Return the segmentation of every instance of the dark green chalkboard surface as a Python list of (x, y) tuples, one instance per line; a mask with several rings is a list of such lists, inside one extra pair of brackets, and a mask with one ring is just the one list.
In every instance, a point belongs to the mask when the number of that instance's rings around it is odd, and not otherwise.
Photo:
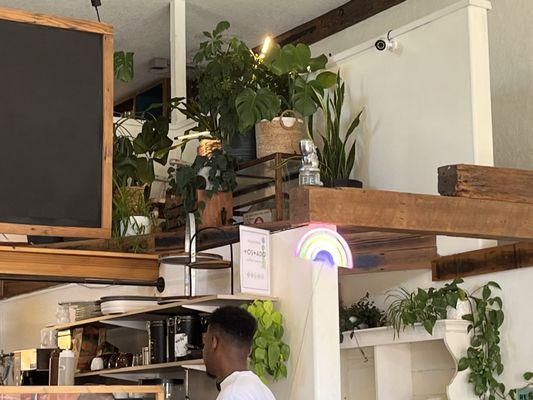
[[(86, 30), (76, 25), (76, 21), (52, 17), (38, 16), (44, 20), (36, 21), (35, 15), (18, 12), (16, 19), (0, 8), (0, 233), (51, 234), (69, 236), (108, 236), (109, 224), (108, 217), (110, 204), (109, 153), (109, 125), (112, 111), (107, 110), (111, 91), (104, 60), (108, 46), (101, 32)], [(30, 23), (17, 16), (34, 16)]]

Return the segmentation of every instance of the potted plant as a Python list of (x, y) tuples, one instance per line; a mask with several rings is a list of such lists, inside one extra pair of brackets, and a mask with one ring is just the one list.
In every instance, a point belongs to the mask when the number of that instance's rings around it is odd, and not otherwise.
[[(468, 330), (471, 334), (470, 346), (467, 350), (465, 356), (458, 361), (458, 371), (469, 370), (468, 380), (471, 384), (474, 392), (481, 399), (515, 399), (517, 392), (516, 388), (507, 392), (504, 384), (497, 379), (504, 371), (501, 354), (500, 343), (500, 330), (504, 321), (503, 302), (500, 296), (494, 295), (493, 290), (501, 290), (500, 286), (495, 281), (490, 281), (470, 294), (460, 287), (463, 279), (456, 279), (440, 288), (430, 288), (426, 290), (420, 288), (415, 292), (410, 292), (404, 289), (395, 290), (390, 295), (391, 301), (387, 313), (388, 321), (399, 335), (401, 330), (420, 322), (430, 335), (437, 320), (449, 318), (449, 308), (456, 308), (461, 300), (469, 302), (470, 313), (463, 315), (462, 319), (469, 322)], [(533, 372), (527, 372), (522, 375), (527, 382), (526, 387), (532, 385)]]
[(355, 164), (356, 156), (356, 146), (355, 129), (359, 126), (362, 109), (351, 121), (345, 131), (341, 119), (345, 97), (345, 85), (338, 73), (336, 78), (336, 84), (332, 90), (324, 92), (316, 91), (316, 96), (323, 114), (321, 121), (320, 127), (310, 124), (315, 129), (311, 128), (317, 142), (321, 142), (321, 148), (318, 153), (320, 166), (320, 174), (325, 186), (330, 187), (353, 187), (360, 188), (363, 186), (362, 182), (349, 178)]
[(234, 37), (226, 37), (225, 34), (231, 25), (226, 21), (220, 21), (212, 32), (204, 32), (206, 40), (200, 44), (199, 48), (193, 59), (195, 66), (195, 75), (194, 80), (198, 90), (197, 96), (187, 102), (191, 107), (184, 106), (178, 109), (188, 117), (195, 120), (202, 119), (204, 127), (208, 129), (214, 139), (221, 140), (227, 153), (243, 160), (255, 159), (255, 139), (252, 125), (245, 130), (239, 128), (235, 102), (237, 95), (245, 88), (251, 85), (258, 62), (257, 58), (244, 42)]
[(384, 311), (375, 306), (374, 302), (370, 298), (368, 292), (365, 296), (355, 303), (348, 307), (340, 303), (339, 313), (340, 323), (341, 342), (343, 341), (343, 337), (342, 333), (348, 331), (352, 331), (359, 329), (364, 329), (384, 326), (386, 322), (385, 313)]
[(193, 212), (203, 226), (218, 226), (227, 224), (233, 218), (233, 199), (232, 192), (237, 186), (235, 169), (237, 164), (235, 158), (225, 153), (220, 149), (214, 149), (209, 156), (197, 156), (192, 165), (182, 165), (169, 168), (171, 193), (179, 197), (181, 201), (181, 224), (185, 222), (186, 215)]
[(116, 188), (113, 196), (113, 213), (112, 217), (113, 225), (113, 237), (118, 238), (150, 234), (155, 223), (155, 216), (150, 205), (145, 199), (143, 192), (134, 187), (123, 186)]
[[(316, 93), (322, 93), (326, 89), (334, 85), (336, 81), (335, 74), (329, 71), (324, 71), (328, 58), (324, 55), (312, 58), (309, 46), (301, 43), (296, 45), (290, 44), (283, 46), (275, 45), (259, 65), (255, 87), (247, 87), (237, 96), (236, 103), (240, 129), (247, 129), (255, 124), (258, 158), (275, 152), (294, 153), (299, 153), (299, 141), (306, 136), (307, 132), (304, 119), (316, 113), (319, 105)], [(291, 112), (293, 116), (287, 116), (287, 112)]]
[[(154, 163), (166, 165), (168, 154), (174, 142), (168, 137), (168, 129), (169, 123), (165, 116), (155, 117), (149, 112), (158, 105), (150, 106), (145, 112), (138, 115), (125, 115), (114, 123), (113, 174), (113, 181), (115, 186), (113, 204), (113, 214), (114, 234), (121, 236), (133, 234), (145, 234), (150, 232), (154, 222), (149, 204), (149, 199), (152, 185), (155, 180)], [(126, 126), (126, 122), (132, 118), (142, 122), (141, 132), (134, 136)], [(119, 228), (121, 223), (126, 225), (124, 229)]]

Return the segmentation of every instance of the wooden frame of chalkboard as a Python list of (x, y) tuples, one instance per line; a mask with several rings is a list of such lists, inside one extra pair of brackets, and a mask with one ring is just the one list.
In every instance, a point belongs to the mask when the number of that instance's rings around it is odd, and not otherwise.
[[(0, 233), (8, 233), (36, 235), (80, 237), (94, 238), (101, 237), (110, 237), (111, 233), (112, 183), (113, 132), (113, 26), (104, 23), (47, 15), (19, 10), (0, 7), (0, 20), (13, 22), (56, 29), (84, 32), (98, 35), (101, 39), (101, 52), (98, 56), (98, 69), (101, 73), (102, 86), (101, 91), (101, 120), (102, 126), (97, 129), (103, 135), (97, 139), (101, 146), (101, 169), (97, 167), (96, 180), (98, 180), (101, 171), (101, 180), (98, 184), (101, 197), (98, 206), (98, 214), (94, 213), (95, 222), (78, 224), (73, 217), (74, 223), (55, 223), (33, 224), (33, 222), (7, 221), (0, 219)], [(94, 152), (99, 156), (97, 165), (100, 164), (100, 152), (97, 148)], [(31, 110), (28, 110), (28, 118), (31, 118)], [(35, 168), (39, 168), (40, 164), (36, 163)], [(34, 207), (40, 207), (37, 202)], [(70, 221), (66, 217), (63, 221)]]

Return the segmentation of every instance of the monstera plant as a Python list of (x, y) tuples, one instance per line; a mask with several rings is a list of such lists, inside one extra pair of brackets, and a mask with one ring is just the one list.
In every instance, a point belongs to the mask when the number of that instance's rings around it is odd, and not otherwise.
[[(282, 47), (276, 44), (259, 64), (257, 75), (261, 78), (256, 81), (256, 87), (245, 88), (237, 97), (236, 106), (239, 117), (239, 129), (247, 129), (262, 119), (271, 119), (285, 109), (292, 109), (305, 118), (316, 112), (320, 104), (315, 93), (323, 94), (326, 89), (336, 84), (336, 74), (324, 70), (328, 60), (324, 54), (312, 58), (309, 46), (301, 43), (296, 45), (290, 43)], [(284, 81), (285, 85), (279, 83)]]

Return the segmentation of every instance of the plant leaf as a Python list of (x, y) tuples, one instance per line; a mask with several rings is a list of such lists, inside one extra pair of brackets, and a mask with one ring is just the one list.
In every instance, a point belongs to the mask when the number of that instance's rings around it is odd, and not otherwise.
[(280, 107), (280, 100), (274, 93), (267, 88), (262, 88), (255, 92), (251, 88), (246, 88), (236, 97), (235, 104), (239, 119), (239, 132), (245, 132), (254, 126), (255, 123), (263, 119), (271, 120), (276, 115)]
[(458, 365), (458, 371), (462, 371), (467, 369), (469, 367), (469, 363), (467, 358), (464, 357), (460, 359)]
[(271, 369), (274, 369), (279, 361), (280, 361), (280, 349), (278, 345), (276, 344), (270, 344), (268, 347), (268, 364)]
[(114, 72), (116, 79), (122, 82), (126, 83), (130, 81), (134, 78), (134, 54), (135, 53), (131, 52), (118, 51), (114, 53)]
[(429, 320), (424, 320), (422, 324), (423, 324), (424, 327), (429, 334), (432, 334), (434, 326), (436, 322), (436, 321), (431, 319)]
[(329, 88), (333, 86), (337, 83), (337, 74), (334, 73), (330, 71), (324, 71), (317, 75), (316, 80), (321, 86), (325, 89)]

